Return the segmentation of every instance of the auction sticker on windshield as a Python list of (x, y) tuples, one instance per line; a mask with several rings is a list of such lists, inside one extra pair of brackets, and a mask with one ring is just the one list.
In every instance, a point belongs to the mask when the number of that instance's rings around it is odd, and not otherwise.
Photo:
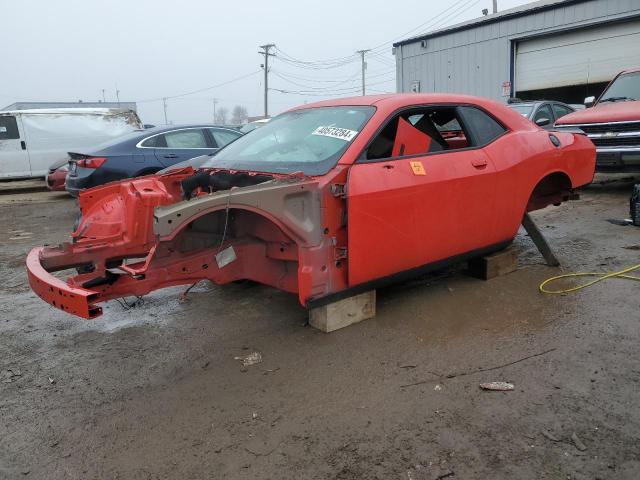
[(344, 140), (348, 142), (352, 140), (358, 133), (358, 131), (342, 128), (331, 126), (319, 126), (311, 135), (316, 135), (323, 136), (340, 139)]

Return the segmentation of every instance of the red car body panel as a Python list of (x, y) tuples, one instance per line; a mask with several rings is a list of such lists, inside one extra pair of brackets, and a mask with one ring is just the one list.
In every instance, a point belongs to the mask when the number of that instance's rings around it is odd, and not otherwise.
[[(161, 175), (126, 180), (91, 189), (80, 194), (82, 219), (67, 245), (36, 249), (29, 254), (27, 268), (32, 289), (49, 304), (85, 318), (93, 318), (101, 312), (96, 303), (123, 296), (142, 295), (155, 289), (207, 279), (219, 285), (246, 278), (297, 294), (301, 304), (306, 306), (430, 265), (503, 246), (513, 239), (525, 212), (569, 199), (572, 189), (592, 181), (596, 154), (591, 141), (579, 134), (544, 131), (505, 106), (486, 99), (458, 95), (400, 94), (332, 100), (302, 107), (373, 105), (377, 109), (328, 174), (312, 177), (270, 174), (273, 179), (260, 184), (207, 193), (201, 191), (193, 200), (183, 201), (182, 181), (193, 176), (191, 167)], [(463, 148), (380, 161), (357, 161), (371, 140), (398, 111), (422, 105), (471, 105), (489, 113), (507, 129), (503, 135), (484, 146), (464, 148), (469, 143), (463, 134), (449, 134), (447, 141)], [(425, 138), (405, 129), (402, 148), (425, 148)], [(72, 267), (92, 267), (62, 282), (50, 273)], [(233, 247), (233, 263), (221, 263), (218, 255)], [(247, 172), (250, 177), (265, 172)], [(552, 144), (554, 135), (560, 146)], [(207, 170), (213, 176), (220, 172)]]
[(590, 108), (573, 112), (560, 118), (555, 124), (560, 125), (619, 122), (634, 121), (640, 121), (640, 101), (628, 101), (624, 102), (617, 102), (597, 104)]

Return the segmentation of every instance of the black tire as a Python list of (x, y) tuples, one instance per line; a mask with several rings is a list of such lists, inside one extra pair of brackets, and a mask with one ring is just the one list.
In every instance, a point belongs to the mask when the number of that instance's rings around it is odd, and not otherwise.
[(640, 226), (640, 184), (636, 184), (633, 188), (632, 193), (630, 200), (630, 215), (633, 225)]

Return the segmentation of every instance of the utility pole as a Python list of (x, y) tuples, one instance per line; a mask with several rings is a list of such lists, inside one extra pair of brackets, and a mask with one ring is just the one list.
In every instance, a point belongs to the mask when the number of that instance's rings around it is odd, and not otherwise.
[(493, 0), (492, 5), (492, 13), (494, 13), (494, 14), (498, 12), (498, 9), (497, 0)]
[(263, 50), (257, 53), (263, 54), (265, 58), (263, 66), (264, 70), (264, 117), (268, 119), (268, 72), (269, 70), (268, 65), (268, 61), (270, 56), (275, 56), (275, 54), (269, 53), (271, 48), (275, 47), (275, 44), (266, 44), (259, 47)]
[(217, 98), (213, 98), (213, 121), (212, 123), (216, 124), (216, 106), (218, 102)]
[(365, 50), (360, 50), (355, 53), (360, 53), (361, 57), (362, 71), (362, 96), (366, 95), (365, 94), (365, 72), (367, 64), (366, 63), (365, 58), (365, 54), (371, 50), (369, 49), (363, 49)]
[(119, 90), (118, 91), (117, 85), (116, 83), (116, 90), (115, 88), (116, 97), (118, 105), (119, 107), (120, 105)]
[(163, 97), (163, 103), (164, 115), (165, 125), (168, 125), (167, 114), (167, 98), (165, 97)]
[(105, 91), (107, 90), (103, 89), (102, 90), (102, 97), (103, 103), (106, 102)]

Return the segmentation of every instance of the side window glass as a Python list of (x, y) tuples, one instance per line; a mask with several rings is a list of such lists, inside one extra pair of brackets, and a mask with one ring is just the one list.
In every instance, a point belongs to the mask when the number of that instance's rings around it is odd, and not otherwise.
[(0, 140), (16, 139), (20, 139), (16, 118), (13, 116), (6, 116), (2, 115), (0, 118)]
[(549, 104), (543, 104), (537, 111), (534, 116), (533, 121), (535, 123), (542, 119), (548, 119), (552, 124), (554, 120), (553, 114), (551, 110), (551, 108)]
[(188, 129), (186, 130), (181, 130), (165, 133), (164, 135), (167, 147), (179, 149), (182, 148), (208, 148), (204, 132), (200, 129)]
[(372, 142), (367, 150), (365, 158), (369, 160), (392, 158), (460, 149), (468, 147), (470, 143), (465, 132), (462, 127), (455, 107), (431, 107), (429, 108), (413, 109), (398, 115), (389, 122)]
[(479, 146), (486, 145), (505, 133), (506, 129), (501, 125), (492, 117), (479, 108), (468, 106), (463, 106), (459, 108), (462, 115), (464, 123), (470, 131), (470, 134), (473, 138), (473, 146)]
[(572, 113), (572, 110), (568, 108), (561, 105), (555, 104), (554, 103), (552, 107), (555, 115), (556, 120), (570, 113)]
[(221, 148), (237, 138), (242, 135), (238, 134), (240, 133), (235, 133), (227, 130), (215, 129), (213, 128), (209, 130), (215, 141), (217, 147)]
[(151, 137), (141, 143), (142, 148), (143, 147), (160, 148), (166, 148), (166, 141), (164, 135), (158, 135)]

